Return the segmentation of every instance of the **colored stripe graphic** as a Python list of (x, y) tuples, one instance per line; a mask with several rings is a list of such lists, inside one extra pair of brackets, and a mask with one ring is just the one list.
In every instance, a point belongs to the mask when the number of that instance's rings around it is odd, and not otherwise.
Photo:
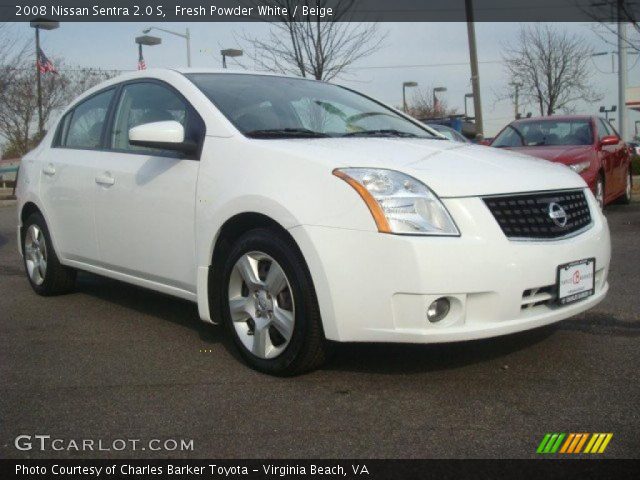
[(565, 433), (560, 433), (562, 434), (559, 434), (557, 439), (555, 443), (552, 448), (551, 448), (549, 453), (556, 453), (560, 447), (561, 444), (563, 439), (565, 438)]
[(573, 441), (576, 435), (575, 433), (570, 433), (562, 447), (559, 453), (563, 453), (563, 454), (567, 452), (567, 450)]
[(613, 435), (612, 433), (594, 433), (588, 443), (584, 453), (599, 454), (604, 452), (610, 441)]
[(566, 452), (570, 454), (574, 453), (576, 448), (578, 444), (581, 440), (582, 438), (582, 434), (574, 434), (574, 439)]
[(544, 437), (539, 446), (536, 453), (552, 454), (557, 452), (566, 434), (564, 433), (547, 433)]
[(598, 452), (599, 453), (604, 453), (605, 450), (613, 436), (612, 432), (605, 435), (607, 436), (606, 437), (605, 439), (602, 443)]
[(551, 434), (547, 433), (543, 438), (536, 451), (537, 454), (543, 453), (544, 447), (545, 449), (546, 444), (551, 436)]
[(604, 453), (613, 436), (613, 433), (571, 433), (567, 434), (563, 433), (546, 433), (536, 451), (539, 454), (553, 454), (557, 453), (566, 454), (578, 454), (582, 453), (589, 454), (599, 454)]
[(589, 434), (587, 433), (583, 433), (582, 435), (581, 433), (581, 438), (574, 451), (576, 454), (581, 452), (582, 448), (586, 441), (589, 436)]
[(544, 451), (543, 449), (543, 453), (553, 453), (551, 450), (558, 436), (558, 434), (557, 433), (553, 433), (550, 438), (546, 445)]

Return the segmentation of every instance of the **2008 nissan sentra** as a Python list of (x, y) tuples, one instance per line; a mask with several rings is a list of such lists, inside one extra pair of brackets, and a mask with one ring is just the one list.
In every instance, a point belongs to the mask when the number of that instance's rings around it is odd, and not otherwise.
[(596, 305), (607, 295), (610, 248), (608, 225), (593, 196), (580, 176), (565, 166), (498, 149), (451, 142), (403, 113), (347, 88), (321, 82), (273, 75), (192, 70), (150, 70), (117, 77), (90, 90), (66, 109), (38, 147), (23, 159), (18, 181), (19, 242), (30, 284), (39, 295), (52, 295), (72, 290), (77, 270), (88, 271), (196, 302), (202, 320), (226, 325), (244, 359), (257, 370), (286, 376), (315, 368), (325, 360), (330, 342), (449, 342), (497, 336), (558, 322)]

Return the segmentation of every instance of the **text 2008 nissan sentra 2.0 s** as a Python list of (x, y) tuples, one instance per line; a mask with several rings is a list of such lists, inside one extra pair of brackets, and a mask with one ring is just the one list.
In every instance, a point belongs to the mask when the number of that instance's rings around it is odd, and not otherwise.
[(28, 279), (37, 294), (50, 295), (71, 290), (77, 270), (85, 270), (196, 302), (203, 321), (226, 324), (245, 360), (255, 369), (274, 374), (296, 374), (319, 366), (327, 354), (327, 340), (343, 342), (448, 342), (497, 336), (557, 322), (592, 307), (606, 296), (611, 243), (606, 221), (581, 176), (564, 166), (493, 148), (454, 143), (394, 109), (352, 90), (321, 82), (272, 75), (192, 70), (149, 70), (120, 76), (89, 90), (66, 110), (38, 147), (23, 159), (18, 186), (19, 237)]

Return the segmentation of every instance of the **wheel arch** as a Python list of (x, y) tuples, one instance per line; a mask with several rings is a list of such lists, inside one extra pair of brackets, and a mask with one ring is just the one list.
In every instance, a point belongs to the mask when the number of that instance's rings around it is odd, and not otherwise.
[(41, 210), (34, 202), (30, 201), (28, 201), (22, 206), (20, 219), (22, 223), (24, 223), (28, 217), (34, 213), (39, 213), (43, 215)]
[(23, 255), (22, 246), (24, 239), (24, 225), (27, 219), (34, 213), (38, 213), (44, 217), (42, 210), (32, 201), (27, 201), (22, 207), (20, 213), (20, 228), (19, 249), (21, 254)]
[[(259, 228), (267, 228), (279, 233), (288, 239), (291, 244), (303, 258), (305, 267), (309, 273), (313, 285), (313, 279), (306, 258), (300, 247), (284, 225), (266, 214), (254, 211), (247, 211), (233, 215), (222, 224), (216, 233), (210, 257), (210, 263), (206, 271), (206, 287), (199, 285), (198, 293), (200, 312), (202, 318), (213, 323), (219, 323), (216, 319), (220, 317), (220, 302), (215, 289), (215, 277), (216, 269), (223, 264), (225, 252), (229, 250), (235, 241), (247, 232)], [(202, 304), (206, 299), (206, 307)]]
[(603, 208), (606, 203), (606, 191), (607, 179), (606, 172), (604, 167), (601, 163), (598, 168), (595, 178), (593, 189), (594, 196), (597, 192), (597, 184), (598, 180), (602, 179), (603, 189)]

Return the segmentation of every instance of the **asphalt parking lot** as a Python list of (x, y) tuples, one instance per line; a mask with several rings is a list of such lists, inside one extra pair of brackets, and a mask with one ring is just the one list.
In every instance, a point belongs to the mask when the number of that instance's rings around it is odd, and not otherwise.
[[(639, 457), (640, 448), (640, 381), (640, 202), (627, 206), (613, 206), (606, 211), (614, 239), (609, 298), (589, 312), (547, 328), (496, 339), (446, 345), (342, 345), (326, 368), (301, 377), (282, 379), (260, 375), (241, 364), (222, 328), (200, 323), (194, 304), (88, 274), (80, 275), (76, 293), (54, 298), (39, 298), (29, 287), (16, 249), (14, 207), (0, 207), (0, 457), (104, 458), (109, 457), (290, 458), (317, 457), (330, 458), (531, 457), (545, 432), (613, 432), (605, 457)], [(118, 452), (20, 451), (13, 446), (15, 436), (43, 434), (65, 439), (193, 439), (193, 451), (153, 452), (142, 450)]]

